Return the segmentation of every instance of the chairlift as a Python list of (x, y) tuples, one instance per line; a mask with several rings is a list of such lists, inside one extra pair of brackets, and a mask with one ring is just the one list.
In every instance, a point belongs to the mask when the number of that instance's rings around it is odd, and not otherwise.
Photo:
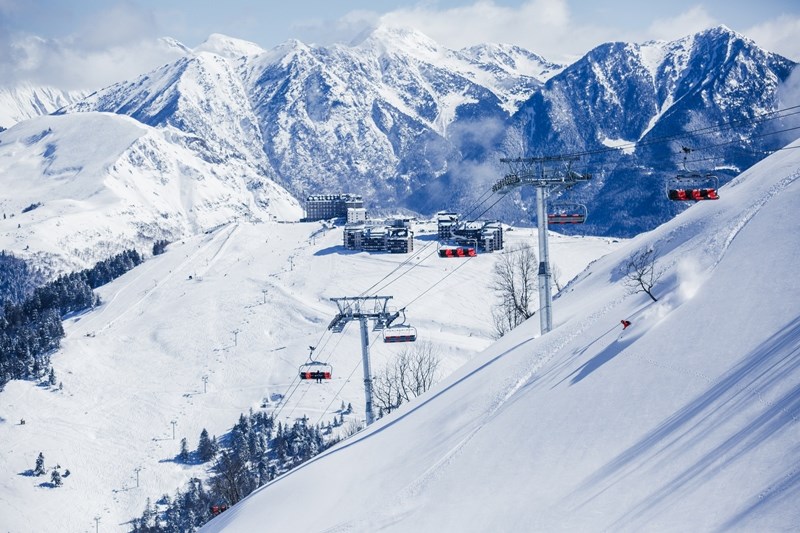
[[(398, 312), (391, 316), (383, 330), (383, 339), (384, 343), (413, 342), (417, 340), (417, 331), (415, 327), (406, 323), (405, 307)], [(392, 321), (398, 318), (402, 312), (403, 319), (401, 323), (392, 326)]]
[(417, 338), (417, 331), (414, 326), (403, 324), (392, 326), (383, 329), (383, 339), (384, 343), (414, 342)]
[(666, 185), (667, 195), (668, 199), (674, 201), (692, 201), (715, 200), (719, 199), (718, 191), (719, 183), (717, 177), (710, 173), (702, 174), (698, 172), (690, 172), (686, 167), (687, 157), (693, 150), (686, 146), (682, 147), (683, 157), (683, 171), (679, 173), (676, 177), (668, 180)]
[(316, 380), (319, 384), (323, 380), (328, 380), (332, 379), (332, 365), (311, 359), (315, 347), (310, 347), (311, 351), (309, 355), (309, 361), (299, 366), (299, 375), (301, 380)]
[(573, 202), (559, 202), (550, 204), (547, 214), (548, 225), (559, 224), (581, 224), (585, 222), (588, 212), (586, 206), (582, 204)]
[(310, 361), (300, 366), (299, 371), (300, 378), (304, 380), (309, 380), (313, 379), (320, 383), (323, 379), (328, 380), (332, 379), (332, 366), (329, 364), (317, 361)]
[(666, 186), (668, 199), (674, 201), (692, 201), (715, 200), (719, 199), (718, 190), (718, 178), (712, 174), (690, 173), (682, 173), (673, 178), (669, 179)]
[(473, 257), (477, 256), (477, 253), (475, 247), (465, 246), (447, 246), (439, 249), (439, 257), (445, 258), (450, 257)]
[(471, 240), (466, 243), (461, 239), (454, 235), (450, 242), (455, 242), (458, 244), (449, 244), (446, 242), (439, 242), (437, 246), (439, 257), (443, 258), (454, 257), (473, 257), (477, 256), (477, 241)]

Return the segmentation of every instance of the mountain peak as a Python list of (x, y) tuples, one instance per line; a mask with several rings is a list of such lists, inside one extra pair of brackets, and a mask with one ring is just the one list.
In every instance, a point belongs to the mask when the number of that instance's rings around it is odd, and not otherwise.
[(202, 43), (193, 50), (195, 53), (204, 52), (209, 52), (231, 59), (237, 59), (246, 56), (253, 56), (264, 52), (264, 49), (252, 42), (227, 36), (219, 33), (213, 33)]
[(349, 43), (351, 47), (374, 48), (381, 52), (392, 50), (398, 50), (406, 52), (435, 51), (443, 48), (438, 43), (420, 31), (410, 28), (386, 24), (381, 24), (367, 29)]
[(721, 39), (728, 40), (742, 40), (753, 44), (752, 40), (730, 28), (722, 24), (708, 28), (695, 33), (692, 37), (697, 38)]

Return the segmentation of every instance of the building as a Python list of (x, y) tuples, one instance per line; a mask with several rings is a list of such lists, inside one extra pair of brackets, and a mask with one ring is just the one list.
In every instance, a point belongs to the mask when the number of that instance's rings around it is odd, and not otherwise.
[(343, 232), (343, 244), (346, 249), (353, 250), (360, 250), (372, 252), (386, 251), (392, 253), (408, 253), (413, 251), (413, 232), (410, 228), (410, 223), (408, 219), (397, 219), (389, 221), (368, 221), (350, 224), (346, 225)]
[(440, 241), (465, 246), (473, 247), (483, 252), (490, 252), (503, 249), (503, 231), (501, 223), (497, 221), (479, 221), (459, 222), (460, 215), (452, 212), (438, 212), (437, 220), (438, 237)]
[(413, 232), (407, 227), (390, 227), (388, 233), (386, 240), (386, 249), (391, 253), (409, 253), (413, 251)]
[(347, 218), (349, 209), (364, 209), (364, 203), (361, 195), (348, 194), (316, 195), (311, 195), (306, 198), (306, 216), (304, 220), (309, 221), (322, 220), (334, 218)]
[(366, 208), (348, 208), (347, 213), (346, 220), (347, 224), (353, 224), (366, 222)]
[(458, 224), (459, 218), (459, 213), (441, 211), (437, 213), (437, 221), (438, 237), (440, 241), (445, 241), (451, 239), (451, 229)]

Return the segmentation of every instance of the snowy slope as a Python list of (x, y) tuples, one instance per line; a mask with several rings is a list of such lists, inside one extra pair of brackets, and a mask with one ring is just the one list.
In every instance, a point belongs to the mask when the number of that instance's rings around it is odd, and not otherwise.
[[(286, 394), (311, 344), (320, 347), (314, 355), (333, 364), (335, 379), (322, 385), (305, 383), (279, 413), (283, 422), (307, 415), (312, 423), (330, 421), (342, 401), (353, 404), (356, 418), (365, 416), (358, 329), (350, 326), (341, 334), (325, 333), (336, 308), (328, 298), (358, 294), (377, 283), (373, 290), (394, 296), (392, 305), (408, 307), (408, 318), (417, 327), (420, 340), (430, 342), (442, 357), (442, 374), (451, 373), (492, 342), (490, 306), (495, 302), (486, 281), (498, 254), (483, 255), (464, 261), (436, 257), (435, 224), (419, 225), (414, 255), (343, 252), (341, 228), (326, 230), (321, 223), (238, 222), (171, 244), (164, 254), (151, 259), (98, 291), (104, 303), (98, 309), (65, 321), (66, 337), (52, 361), (63, 391), (23, 381), (11, 381), (0, 394), (0, 502), (14, 513), (0, 512), (0, 530), (20, 533), (31, 531), (94, 531), (96, 515), (102, 531), (128, 531), (127, 521), (140, 515), (148, 497), (154, 501), (166, 493), (172, 494), (192, 476), (205, 476), (205, 465), (188, 466), (174, 462), (182, 436), (193, 450), (202, 428), (219, 437), (228, 431), (242, 413), (274, 395)], [(553, 256), (566, 281), (598, 257), (624, 244), (605, 239), (552, 236)], [(58, 464), (72, 472), (60, 489), (47, 489), (45, 479), (26, 475), (41, 450), (49, 467)], [(372, 364), (376, 371), (405, 347), (377, 342), (372, 346)], [(535, 242), (529, 229), (508, 232), (508, 244)], [(205, 394), (203, 376), (209, 376)]]
[[(714, 531), (790, 531), (798, 526), (800, 411), (800, 285), (795, 280), (800, 251), (800, 220), (795, 213), (800, 191), (800, 142), (766, 159), (723, 188), (720, 201), (696, 205), (673, 220), (590, 265), (554, 304), (555, 330), (540, 338), (535, 317), (481, 353), (424, 397), (263, 488), (212, 521), (203, 531)], [(622, 283), (622, 264), (631, 251), (655, 245), (666, 273), (654, 291), (661, 299), (653, 304), (645, 294), (628, 295)], [(623, 333), (619, 321), (628, 317), (634, 324)]]
[[(236, 160), (220, 161), (207, 156), (202, 140), (171, 128), (152, 128), (125, 116), (105, 113), (83, 113), (67, 115), (38, 117), (21, 123), (0, 134), (0, 179), (4, 192), (0, 200), (0, 211), (7, 216), (0, 221), (0, 249), (9, 250), (22, 257), (36, 257), (38, 264), (56, 272), (88, 267), (127, 248), (148, 249), (155, 240), (165, 239), (171, 241), (208, 230), (237, 218), (297, 220), (303, 215), (299, 204), (282, 188), (262, 176), (246, 161)], [(36, 203), (42, 206), (22, 212)]]

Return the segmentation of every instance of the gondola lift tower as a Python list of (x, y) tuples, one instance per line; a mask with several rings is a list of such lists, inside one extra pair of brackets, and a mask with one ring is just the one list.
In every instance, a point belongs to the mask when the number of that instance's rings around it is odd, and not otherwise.
[(508, 164), (510, 169), (508, 174), (493, 185), (492, 190), (501, 194), (507, 193), (516, 187), (531, 186), (536, 188), (536, 205), (539, 255), (538, 281), (539, 297), (540, 330), (543, 335), (552, 329), (552, 317), (551, 270), (549, 262), (548, 221), (546, 213), (546, 200), (549, 195), (568, 189), (577, 184), (591, 179), (591, 175), (578, 173), (571, 169), (572, 163), (578, 160), (578, 156), (550, 156), (531, 158), (501, 158), (500, 162)]
[[(328, 326), (329, 330), (340, 334), (348, 322), (357, 320), (360, 324), (362, 351), (362, 361), (365, 395), (365, 418), (367, 426), (374, 422), (372, 380), (369, 356), (369, 320), (374, 321), (374, 330), (392, 330), (392, 323), (400, 317), (404, 310), (393, 312), (389, 310), (388, 303), (392, 296), (374, 296), (358, 296), (329, 298), (337, 305), (339, 311)], [(401, 333), (392, 338), (384, 334), (384, 342), (404, 342), (416, 340), (416, 330), (409, 326), (405, 324), (405, 319)], [(413, 337), (408, 331), (413, 329)]]

